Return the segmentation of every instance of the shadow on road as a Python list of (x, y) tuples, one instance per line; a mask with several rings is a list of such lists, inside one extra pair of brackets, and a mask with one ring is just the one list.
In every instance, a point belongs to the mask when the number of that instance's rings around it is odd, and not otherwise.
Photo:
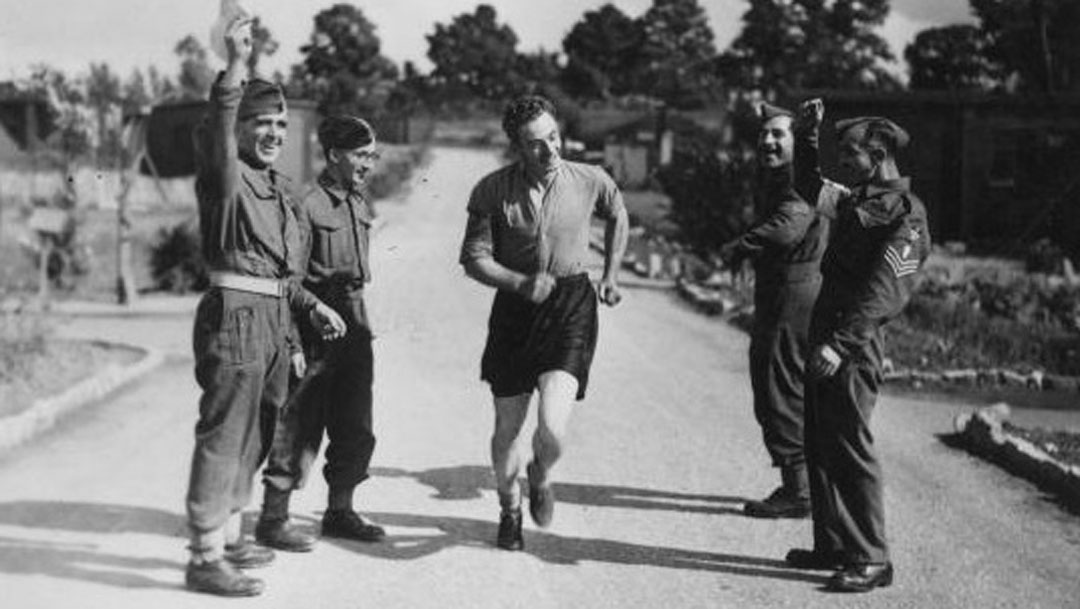
[[(573, 483), (555, 483), (554, 488), (559, 502), (580, 505), (648, 510), (664, 510), (688, 513), (742, 515), (741, 505), (747, 501), (745, 497), (695, 494), (627, 487)], [(495, 491), (494, 480), (489, 466), (464, 465), (413, 472), (397, 468), (374, 468), (371, 475), (391, 478), (402, 477), (412, 478), (434, 489), (436, 499), (451, 500), (467, 500), (480, 498), (483, 491)]]
[[(740, 576), (759, 577), (823, 584), (826, 576), (791, 570), (782, 560), (636, 544), (612, 540), (566, 537), (530, 529), (525, 531), (525, 552), (551, 564), (574, 565), (584, 562), (593, 562), (714, 572)], [(383, 543), (371, 544), (324, 539), (322, 543), (329, 543), (372, 557), (393, 560), (415, 560), (455, 547), (488, 548), (496, 552), (504, 552), (494, 547), (497, 523), (466, 518), (386, 513), (371, 513), (373, 520), (390, 527), (419, 529), (414, 533), (404, 534), (394, 530)]]
[[(183, 563), (157, 558), (127, 556), (97, 551), (95, 544), (51, 542), (0, 536), (0, 573), (34, 575), (79, 580), (125, 588), (177, 588), (178, 584), (162, 581), (138, 572), (152, 570), (183, 570)], [(80, 533), (129, 533), (183, 536), (185, 528), (183, 516), (151, 508), (92, 503), (35, 501), (0, 503), (0, 526), (8, 526)]]

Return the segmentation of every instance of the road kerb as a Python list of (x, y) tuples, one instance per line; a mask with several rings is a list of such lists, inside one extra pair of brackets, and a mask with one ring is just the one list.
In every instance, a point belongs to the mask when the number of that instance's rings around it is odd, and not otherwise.
[(1008, 408), (1002, 404), (978, 409), (975, 413), (959, 415), (953, 423), (958, 437), (966, 449), (976, 455), (994, 462), (1011, 473), (1027, 479), (1046, 491), (1053, 493), (1072, 509), (1080, 511), (1080, 467), (1070, 466), (1058, 460), (1027, 440), (1008, 433), (1002, 424), (1008, 416)]
[(27, 409), (15, 415), (0, 420), (0, 453), (19, 446), (53, 427), (63, 416), (102, 398), (122, 386), (151, 371), (164, 362), (164, 354), (159, 350), (111, 343), (117, 347), (133, 348), (146, 353), (140, 360), (127, 366), (111, 365), (58, 394), (37, 400)]

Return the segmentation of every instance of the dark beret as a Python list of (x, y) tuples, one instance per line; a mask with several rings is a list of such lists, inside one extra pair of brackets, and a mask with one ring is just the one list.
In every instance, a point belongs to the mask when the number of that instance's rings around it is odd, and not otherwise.
[(908, 133), (898, 125), (889, 119), (881, 117), (859, 117), (840, 120), (835, 124), (838, 137), (844, 137), (849, 131), (853, 137), (859, 141), (865, 141), (871, 137), (886, 138), (893, 148), (897, 150), (906, 147), (910, 140)]
[(760, 118), (763, 123), (780, 116), (794, 117), (794, 113), (787, 109), (763, 101), (758, 108), (758, 113)]
[(355, 117), (342, 115), (330, 116), (323, 120), (318, 129), (318, 138), (321, 145), (326, 150), (333, 149), (350, 150), (363, 147), (375, 143), (375, 132), (369, 123), (362, 119)]
[(238, 119), (243, 120), (262, 114), (275, 114), (284, 112), (286, 108), (284, 95), (280, 85), (261, 79), (253, 79), (246, 84), (238, 111)]

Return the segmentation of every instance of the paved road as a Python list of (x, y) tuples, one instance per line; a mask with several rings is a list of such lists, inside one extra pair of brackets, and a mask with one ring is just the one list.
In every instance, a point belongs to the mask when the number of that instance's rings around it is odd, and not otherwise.
[[(876, 425), (888, 477), (887, 507), (899, 579), (892, 588), (865, 596), (838, 596), (821, 592), (824, 574), (791, 571), (779, 560), (789, 547), (809, 544), (808, 521), (761, 522), (740, 516), (741, 501), (767, 493), (775, 482), (750, 412), (745, 335), (695, 314), (665, 293), (634, 290), (618, 308), (603, 311), (600, 344), (589, 397), (575, 415), (555, 523), (548, 531), (527, 529), (525, 553), (506, 553), (492, 547), (497, 509), (486, 464), (491, 415), (486, 391), (476, 377), (490, 292), (464, 278), (455, 262), (466, 195), (475, 178), (498, 163), (494, 154), (441, 148), (404, 200), (381, 204), (386, 226), (375, 242), (376, 282), (369, 297), (377, 334), (377, 422), (379, 437), (374, 476), (358, 494), (359, 504), (390, 530), (390, 541), (377, 545), (326, 542), (311, 555), (282, 556), (264, 572), (268, 591), (258, 600), (226, 600), (186, 593), (181, 586), (185, 558), (182, 507), (197, 399), (189, 350), (190, 301), (179, 314), (156, 313), (134, 318), (78, 318), (65, 329), (70, 335), (102, 335), (154, 345), (171, 355), (153, 375), (69, 419), (46, 437), (0, 460), (0, 608), (218, 607), (548, 608), (697, 607), (1077, 607), (1080, 596), (1080, 523), (1027, 484), (940, 443), (934, 435), (948, 431), (954, 408), (892, 397), (881, 402)], [(323, 506), (325, 486), (318, 480), (295, 501), (300, 524), (313, 528)]]

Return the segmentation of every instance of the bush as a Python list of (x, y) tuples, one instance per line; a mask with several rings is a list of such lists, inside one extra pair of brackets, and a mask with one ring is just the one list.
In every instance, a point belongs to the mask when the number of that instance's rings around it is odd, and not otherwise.
[(173, 226), (161, 228), (158, 232), (157, 240), (151, 247), (151, 273), (155, 286), (159, 289), (175, 293), (184, 293), (204, 290), (208, 285), (208, 274), (201, 250), (201, 242), (196, 220), (191, 219)]
[(920, 283), (901, 319), (888, 328), (890, 356), (902, 367), (939, 369), (950, 368), (989, 368), (1002, 367), (1031, 370), (1038, 369), (1055, 374), (1080, 375), (1080, 289), (1066, 286), (1051, 286), (1046, 279), (1035, 276), (1002, 284), (980, 278), (953, 285), (928, 277)]
[(32, 362), (45, 353), (48, 334), (46, 324), (37, 316), (14, 313), (0, 313), (0, 382), (22, 377), (29, 369)]
[(714, 252), (724, 243), (738, 235), (751, 224), (753, 205), (753, 187), (756, 168), (752, 159), (742, 155), (718, 157), (711, 141), (704, 136), (694, 141), (686, 142), (673, 154), (673, 161), (658, 172), (657, 178), (664, 191), (672, 200), (671, 217), (679, 226), (681, 238), (696, 251), (703, 254)]

